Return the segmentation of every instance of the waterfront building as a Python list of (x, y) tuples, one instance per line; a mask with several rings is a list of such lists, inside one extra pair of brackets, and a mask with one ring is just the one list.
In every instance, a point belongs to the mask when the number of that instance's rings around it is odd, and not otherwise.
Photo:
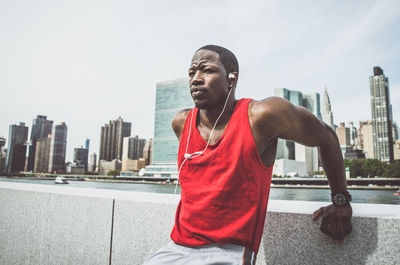
[(22, 171), (24, 170), (26, 155), (26, 143), (28, 136), (28, 128), (23, 121), (18, 124), (10, 125), (9, 130), (8, 146), (5, 164), (6, 172), (10, 173)]
[(96, 153), (93, 153), (91, 156), (90, 154), (89, 165), (88, 171), (91, 172), (96, 172), (97, 164), (97, 157)]
[(113, 159), (112, 161), (102, 160), (99, 161), (99, 167), (98, 171), (99, 175), (106, 175), (110, 172), (109, 171), (117, 170), (121, 170), (121, 160), (117, 159)]
[(395, 140), (393, 145), (394, 155), (394, 160), (400, 160), (400, 140)]
[(45, 138), (37, 139), (36, 141), (36, 145), (34, 162), (34, 166), (33, 170), (34, 172), (47, 173), (49, 169), (50, 145), (51, 147), (51, 134), (47, 134), (49, 135)]
[[(276, 155), (276, 159), (284, 159), (295, 160), (295, 143), (291, 141), (280, 139), (278, 139), (277, 150)], [(303, 104), (303, 96), (302, 92), (299, 91), (289, 90), (285, 88), (275, 88), (274, 91), (274, 96), (280, 97), (285, 99), (289, 101), (293, 104), (298, 106), (302, 106)]]
[(349, 148), (351, 147), (346, 147), (346, 150), (344, 154), (344, 158), (347, 159), (358, 159), (365, 158), (365, 154), (364, 154), (363, 150), (355, 149)]
[(124, 137), (123, 140), (123, 146), (122, 159), (126, 159), (126, 158), (134, 160), (136, 160), (140, 158), (143, 158), (143, 150), (146, 143), (146, 139), (139, 138), (139, 137), (140, 136), (136, 135), (133, 137)]
[(120, 116), (117, 120), (109, 121), (109, 124), (105, 124), (101, 129), (100, 143), (100, 147), (99, 160), (111, 161), (115, 159), (122, 160), (123, 144), (123, 138), (131, 135), (131, 123), (122, 121), (124, 120)]
[(47, 120), (47, 116), (40, 115), (36, 115), (38, 116), (34, 119), (33, 119), (30, 138), (29, 152), (28, 156), (27, 171), (31, 171), (34, 170), (36, 150), (37, 140), (40, 139), (47, 138), (49, 133), (50, 134), (51, 134), (53, 125), (53, 121), (49, 120)]
[(322, 120), (321, 109), (320, 98), (320, 94), (315, 92), (314, 93), (306, 94), (303, 95), (303, 102), (302, 106), (304, 107), (314, 114), (318, 119)]
[(152, 165), (152, 161), (153, 145), (153, 139), (150, 139), (146, 140), (146, 143), (143, 149), (143, 157), (145, 160), (146, 167), (147, 165)]
[(4, 171), (5, 167), (6, 153), (5, 145), (6, 143), (6, 139), (4, 137), (0, 137), (0, 173)]
[(350, 129), (349, 127), (345, 127), (345, 123), (343, 122), (341, 122), (339, 127), (337, 128), (336, 129), (336, 133), (341, 147), (350, 147)]
[(274, 163), (273, 172), (274, 175), (285, 177), (283, 176), (307, 176), (306, 163), (307, 162), (287, 159), (276, 159)]
[(357, 133), (357, 129), (354, 125), (353, 122), (349, 122), (350, 139), (350, 145), (353, 146), (356, 144)]
[[(314, 171), (318, 171), (318, 151), (316, 147), (309, 147), (286, 140), (282, 139), (278, 139), (276, 158), (277, 160), (281, 159), (292, 160), (305, 163), (305, 169), (308, 175), (312, 175)], [(317, 118), (322, 119), (320, 104), (320, 97), (319, 93), (315, 93), (305, 94), (299, 91), (291, 90), (284, 88), (274, 88), (274, 95), (280, 97), (285, 98), (293, 104), (297, 106), (301, 106), (306, 108), (316, 116)], [(287, 170), (292, 170), (293, 165), (299, 165), (300, 167), (298, 171), (303, 172), (302, 163), (294, 164), (290, 164), (289, 162), (280, 164), (284, 166), (292, 167)], [(288, 172), (284, 168), (282, 172)]]
[(399, 138), (399, 130), (396, 122), (394, 120), (392, 123), (392, 128), (393, 140), (398, 140)]
[(145, 168), (146, 164), (145, 164), (146, 162), (144, 158), (134, 159), (132, 159), (126, 158), (122, 160), (121, 170), (124, 171), (137, 171), (143, 168)]
[(177, 175), (177, 165), (178, 141), (172, 129), (171, 124), (173, 117), (181, 110), (187, 108), (192, 108), (194, 104), (190, 94), (188, 78), (178, 79), (156, 83), (156, 98), (155, 111), (154, 134), (152, 164), (146, 167), (146, 175), (165, 176)]
[(49, 167), (48, 171), (51, 173), (57, 172), (56, 173), (65, 171), (65, 160), (67, 140), (67, 125), (63, 122), (59, 125), (54, 126), (52, 132), (50, 149), (49, 162)]
[[(313, 175), (315, 171), (319, 171), (319, 159), (318, 148), (305, 146), (298, 143), (294, 143), (295, 145), (295, 161), (302, 162), (306, 163), (305, 164), (305, 169), (307, 174), (309, 175)], [(303, 168), (302, 164), (298, 164), (302, 166)], [(302, 172), (301, 169), (300, 172)], [(285, 169), (288, 170), (290, 169)]]
[(367, 159), (374, 159), (374, 154), (373, 135), (372, 122), (373, 121), (370, 120), (366, 121), (361, 121), (359, 122), (359, 126), (357, 138), (357, 146), (356, 144), (357, 149), (363, 150), (364, 154)]
[(4, 137), (0, 137), (0, 149), (1, 149), (5, 146), (6, 142), (6, 139)]
[(323, 99), (322, 110), (321, 112), (322, 116), (322, 121), (329, 125), (332, 129), (335, 129), (334, 121), (333, 117), (333, 113), (332, 113), (330, 100), (326, 87), (325, 87)]
[(85, 166), (83, 165), (78, 165), (74, 163), (68, 162), (67, 162), (65, 166), (65, 169), (66, 173), (72, 174), (75, 175), (84, 175), (87, 171)]
[(286, 159), (295, 160), (295, 142), (290, 141), (278, 138), (277, 148), (276, 155), (276, 159)]
[(73, 162), (74, 162), (76, 166), (84, 167), (86, 170), (88, 166), (88, 149), (82, 147), (82, 146), (79, 148), (74, 148), (74, 153)]
[(392, 114), (389, 89), (388, 78), (384, 75), (383, 71), (380, 67), (376, 66), (373, 69), (374, 75), (370, 77), (371, 112), (372, 114), (373, 138), (374, 146), (374, 158), (389, 163), (393, 162), (393, 155)]

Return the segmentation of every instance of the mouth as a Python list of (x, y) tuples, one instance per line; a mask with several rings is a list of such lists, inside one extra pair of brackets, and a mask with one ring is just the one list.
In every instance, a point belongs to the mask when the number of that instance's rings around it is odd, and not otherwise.
[(198, 87), (192, 87), (191, 90), (191, 94), (194, 99), (197, 99), (202, 97), (206, 94), (206, 90), (204, 88)]

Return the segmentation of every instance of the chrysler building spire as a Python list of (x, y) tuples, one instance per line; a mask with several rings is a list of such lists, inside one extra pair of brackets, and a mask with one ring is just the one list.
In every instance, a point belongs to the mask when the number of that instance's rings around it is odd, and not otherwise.
[(334, 129), (333, 114), (331, 110), (331, 105), (330, 100), (328, 95), (326, 85), (325, 87), (323, 99), (322, 110), (322, 118), (323, 122), (324, 122), (330, 126)]

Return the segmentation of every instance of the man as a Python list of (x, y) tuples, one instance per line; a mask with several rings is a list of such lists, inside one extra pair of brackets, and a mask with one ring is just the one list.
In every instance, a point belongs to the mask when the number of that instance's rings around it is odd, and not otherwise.
[(319, 147), (320, 157), (331, 188), (333, 204), (321, 208), (314, 212), (313, 221), (322, 216), (321, 231), (335, 239), (341, 239), (352, 230), (351, 221), (352, 209), (349, 202), (351, 197), (347, 190), (342, 155), (335, 132), (304, 108), (295, 106), (286, 100), (274, 97), (259, 101), (248, 99), (235, 100), (235, 90), (237, 85), (239, 69), (236, 57), (228, 50), (220, 46), (208, 45), (197, 50), (193, 57), (189, 71), (190, 92), (197, 108), (180, 111), (173, 120), (172, 127), (180, 142), (178, 156), (179, 178), (181, 186), (181, 198), (176, 214), (175, 225), (171, 234), (172, 242), (151, 257), (145, 264), (254, 264), (263, 231), (273, 166), (276, 154), (277, 138), (282, 138), (306, 145)]

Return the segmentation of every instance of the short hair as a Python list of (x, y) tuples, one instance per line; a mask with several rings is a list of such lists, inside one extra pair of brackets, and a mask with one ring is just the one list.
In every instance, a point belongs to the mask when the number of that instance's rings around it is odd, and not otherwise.
[(207, 45), (200, 48), (195, 52), (197, 52), (200, 50), (207, 50), (215, 52), (220, 55), (219, 56), (221, 61), (227, 73), (235, 72), (239, 73), (239, 65), (236, 56), (229, 50), (223, 47), (216, 45)]

